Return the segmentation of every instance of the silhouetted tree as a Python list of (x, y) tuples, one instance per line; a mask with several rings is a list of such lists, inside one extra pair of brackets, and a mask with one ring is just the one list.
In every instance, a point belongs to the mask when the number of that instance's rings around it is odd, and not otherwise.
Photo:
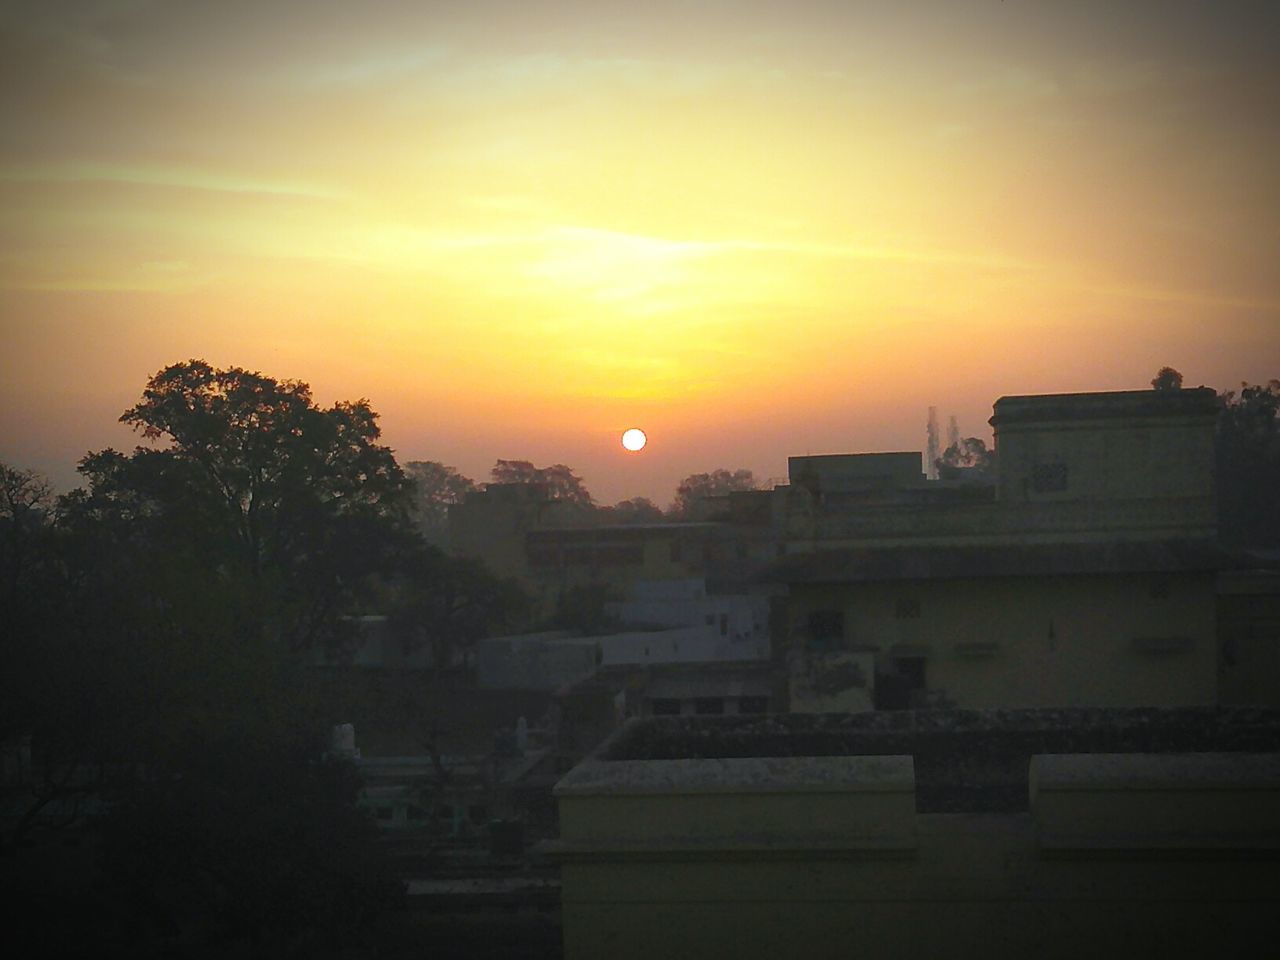
[(439, 544), (444, 542), (447, 525), (449, 507), (463, 501), (467, 494), (477, 489), (476, 482), (459, 473), (455, 468), (433, 461), (410, 461), (405, 466), (405, 473), (414, 484), (413, 505), (414, 518), (428, 541)]
[(1216, 435), (1216, 458), (1220, 532), (1225, 542), (1239, 546), (1280, 546), (1280, 380), (1273, 379), (1265, 385), (1242, 384), (1239, 393), (1228, 391), (1219, 394), (1221, 406)]
[(994, 452), (987, 449), (985, 442), (979, 438), (964, 438), (949, 447), (936, 462), (939, 479), (954, 480), (966, 476), (977, 479), (985, 479), (990, 476), (994, 465)]
[(697, 515), (699, 502), (711, 497), (723, 496), (736, 491), (756, 490), (757, 485), (752, 471), (747, 469), (729, 470), (721, 468), (708, 473), (695, 474), (687, 477), (678, 485), (674, 499), (667, 512), (675, 519), (690, 519)]
[(501, 630), (514, 628), (523, 623), (529, 607), (529, 599), (514, 580), (495, 577), (479, 560), (448, 556), (429, 545), (409, 558), (395, 584), (395, 595), (390, 614), (391, 627), (399, 636), (407, 653), (429, 645), (436, 674), (449, 668), (457, 651), (467, 649), (478, 640)]
[(606, 605), (609, 601), (620, 599), (614, 587), (602, 582), (590, 582), (566, 588), (558, 598), (555, 612), (544, 625), (548, 628), (570, 630), (585, 636), (605, 634), (619, 627), (619, 620), (607, 612)]
[(624, 524), (661, 522), (665, 516), (659, 507), (646, 497), (634, 497), (617, 503), (613, 506), (600, 508), (600, 517), (603, 523)]
[(1172, 367), (1165, 366), (1161, 368), (1151, 382), (1152, 387), (1156, 390), (1174, 390), (1181, 389), (1183, 381), (1183, 375)]
[(491, 480), (496, 483), (533, 483), (545, 485), (549, 498), (590, 507), (594, 501), (581, 479), (571, 468), (563, 464), (540, 468), (528, 461), (498, 459), (491, 471)]
[(373, 576), (393, 570), (399, 553), (416, 539), (409, 518), (412, 488), (389, 448), (378, 444), (377, 417), (365, 400), (317, 408), (305, 383), (277, 380), (238, 368), (218, 370), (196, 359), (165, 368), (148, 382), (141, 401), (120, 417), (162, 448), (138, 448), (130, 457), (108, 450), (87, 457), (80, 466), (90, 485), (67, 503), (70, 509), (145, 523), (160, 550), (197, 557), (210, 577), (240, 582), (246, 623), (284, 638), (294, 649), (344, 640), (343, 615), (358, 601)]

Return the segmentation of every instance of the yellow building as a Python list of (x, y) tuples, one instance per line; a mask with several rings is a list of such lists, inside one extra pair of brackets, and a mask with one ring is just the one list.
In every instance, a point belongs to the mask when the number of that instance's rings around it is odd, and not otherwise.
[(788, 585), (787, 637), (775, 638), (775, 649), (786, 650), (792, 673), (792, 710), (848, 710), (953, 704), (959, 706), (1188, 705), (1218, 703), (1217, 576), (1230, 560), (1216, 545), (1212, 442), (1218, 405), (1212, 389), (1002, 397), (994, 406), (996, 466), (989, 485), (922, 480), (914, 453), (792, 458), (785, 558), (769, 574)]

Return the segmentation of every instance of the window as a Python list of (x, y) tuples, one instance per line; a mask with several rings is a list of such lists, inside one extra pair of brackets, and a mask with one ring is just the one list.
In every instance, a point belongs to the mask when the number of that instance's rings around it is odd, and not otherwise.
[(650, 701), (652, 714), (656, 716), (663, 715), (679, 715), (681, 711), (680, 701), (678, 699), (664, 698), (655, 698)]
[(745, 696), (739, 698), (738, 705), (738, 712), (741, 714), (764, 714), (768, 712), (768, 698), (759, 696)]
[(912, 619), (919, 618), (921, 613), (919, 600), (914, 598), (900, 598), (896, 601), (895, 614), (898, 619)]
[(719, 616), (719, 634), (723, 637), (728, 635), (728, 630), (729, 618), (727, 613), (721, 613)]
[(842, 648), (844, 636), (844, 615), (842, 610), (818, 610), (810, 612), (808, 619), (808, 635), (810, 648), (819, 651), (835, 650)]
[(875, 707), (880, 710), (897, 710), (908, 709), (919, 704), (926, 688), (926, 660), (922, 657), (894, 657), (890, 671), (877, 673), (875, 681)]
[(1032, 467), (1031, 484), (1034, 491), (1040, 493), (1060, 492), (1066, 490), (1068, 486), (1068, 473), (1066, 464), (1059, 462), (1036, 464)]
[(697, 698), (695, 701), (695, 713), (701, 715), (716, 715), (724, 713), (724, 702), (722, 698)]

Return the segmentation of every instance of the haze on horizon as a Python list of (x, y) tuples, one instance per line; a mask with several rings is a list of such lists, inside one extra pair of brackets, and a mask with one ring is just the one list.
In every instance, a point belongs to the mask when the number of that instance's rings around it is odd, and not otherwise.
[[(682, 476), (726, 466), (777, 477), (791, 454), (923, 448), (926, 407), (957, 415), (964, 434), (986, 436), (991, 403), (1002, 394), (1142, 388), (1163, 364), (1219, 390), (1280, 376), (1280, 148), (1280, 9), (1273, 3), (922, 2), (734, 3), (201, 3), (106, 0), (80, 3), (0, 2), (0, 460), (48, 473), (65, 488), (85, 451), (137, 442), (116, 419), (161, 367), (193, 357), (311, 383), (319, 402), (368, 397), (399, 460), (438, 459), (479, 480), (497, 458), (571, 464), (602, 503), (641, 494), (665, 505)], [(621, 450), (618, 435), (639, 425), (651, 442), (638, 456)]]

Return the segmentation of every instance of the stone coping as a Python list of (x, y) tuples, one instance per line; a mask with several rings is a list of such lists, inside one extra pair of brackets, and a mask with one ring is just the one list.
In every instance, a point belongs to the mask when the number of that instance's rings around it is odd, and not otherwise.
[(900, 792), (915, 793), (914, 763), (911, 756), (885, 756), (772, 757), (675, 759), (669, 760), (604, 761), (592, 758), (577, 766), (558, 783), (553, 791), (557, 797), (605, 795), (677, 795), (718, 793), (737, 794)]

